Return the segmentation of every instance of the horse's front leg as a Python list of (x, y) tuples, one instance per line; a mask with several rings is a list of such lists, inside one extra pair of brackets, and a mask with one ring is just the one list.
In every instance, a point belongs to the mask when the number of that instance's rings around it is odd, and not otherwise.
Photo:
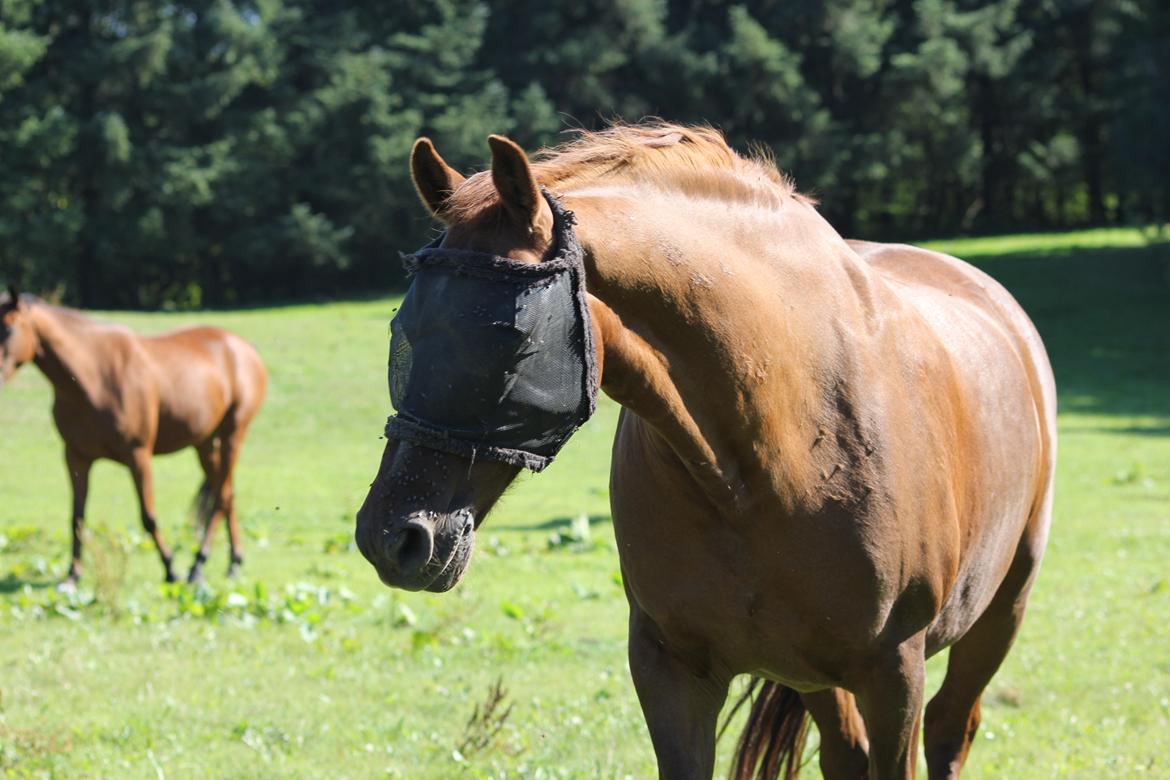
[(631, 674), (650, 734), (657, 759), (660, 777), (664, 780), (696, 779), (707, 780), (713, 776), (717, 718), (728, 691), (729, 675), (718, 670), (703, 668), (694, 659), (686, 660), (670, 645), (658, 627), (631, 599), (629, 650)]
[(172, 566), (173, 556), (163, 540), (158, 525), (154, 507), (152, 468), (152, 448), (142, 447), (133, 451), (128, 465), (132, 475), (139, 500), (141, 522), (145, 531), (152, 537), (164, 569), (165, 581), (169, 583), (177, 581)]
[(915, 777), (919, 730), (922, 715), (925, 674), (925, 634), (920, 632), (874, 661), (869, 672), (855, 688), (854, 692), (869, 738), (869, 780), (903, 780)]
[(93, 462), (90, 458), (80, 455), (67, 445), (65, 453), (65, 458), (72, 489), (72, 505), (71, 526), (72, 548), (71, 563), (67, 576), (58, 586), (58, 590), (69, 591), (75, 588), (80, 577), (81, 569), (81, 558), (84, 530), (85, 514), (90, 470)]

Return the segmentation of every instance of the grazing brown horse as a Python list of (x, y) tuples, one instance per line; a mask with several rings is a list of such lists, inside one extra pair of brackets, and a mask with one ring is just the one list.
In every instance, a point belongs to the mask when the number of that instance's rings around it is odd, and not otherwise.
[(75, 310), (50, 305), (11, 286), (0, 301), (0, 387), (24, 363), (34, 361), (54, 386), (53, 416), (65, 446), (65, 458), (72, 485), (72, 562), (63, 587), (74, 587), (80, 575), (84, 513), (90, 468), (95, 460), (106, 457), (130, 468), (140, 504), (141, 522), (154, 541), (169, 581), (175, 581), (171, 555), (159, 532), (154, 508), (151, 457), (194, 446), (206, 478), (197, 497), (200, 517), (204, 524), (203, 540), (187, 580), (199, 581), (217, 523), (226, 515), (231, 545), (229, 576), (238, 572), (242, 556), (231, 478), (245, 434), (264, 397), (267, 380), (265, 367), (254, 348), (236, 335), (211, 327), (193, 327), (145, 338), (124, 327), (94, 322)]
[[(493, 135), (491, 170), (466, 179), (446, 165), (426, 138), (415, 143), (413, 179), (427, 208), (448, 228), (440, 244), (416, 255), (416, 286), (446, 268), (445, 289), (478, 282), (484, 268), (562, 262), (566, 243), (583, 245), (590, 347), (603, 390), (623, 407), (612, 452), (612, 513), (630, 609), (629, 665), (663, 778), (706, 778), (713, 772), (717, 718), (734, 674), (762, 677), (735, 763), (737, 777), (792, 775), (808, 713), (821, 734), (820, 765), (826, 778), (912, 778), (922, 721), (930, 777), (958, 777), (979, 723), (981, 693), (1005, 657), (1021, 622), (1049, 531), (1055, 453), (1054, 381), (1041, 341), (1021, 307), (993, 279), (956, 259), (914, 247), (845, 241), (766, 161), (740, 157), (711, 129), (656, 124), (612, 127), (547, 152), (533, 165), (513, 142)], [(447, 398), (426, 407), (402, 388), (378, 475), (357, 518), (357, 541), (386, 584), (414, 589), (445, 590), (460, 579), (478, 524), (523, 464), (494, 443), (506, 432), (483, 429), (470, 441), (444, 416), (493, 380), (489, 371), (482, 380), (449, 384)], [(415, 320), (430, 310), (430, 331), (413, 325), (407, 336), (444, 337), (456, 348), (475, 315), (434, 296), (413, 300)], [(950, 647), (946, 679), (923, 713), (925, 658)], [(407, 368), (422, 382), (437, 365), (418, 354)], [(561, 204), (575, 215), (575, 230), (564, 230)]]

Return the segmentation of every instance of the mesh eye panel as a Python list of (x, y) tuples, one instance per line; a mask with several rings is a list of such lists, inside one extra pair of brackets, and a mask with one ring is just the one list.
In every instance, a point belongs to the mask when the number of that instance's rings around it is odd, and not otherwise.
[(392, 404), (395, 408), (399, 408), (405, 395), (412, 366), (412, 348), (410, 340), (399, 323), (398, 318), (391, 320), (391, 340), (389, 364), (389, 390)]
[[(586, 368), (582, 356), (582, 336), (578, 319), (562, 316), (566, 310), (572, 311), (571, 292), (561, 284), (525, 289), (518, 299), (516, 322), (518, 330), (526, 334), (523, 356), (516, 369), (532, 381), (518, 383), (514, 391), (516, 400), (531, 408), (547, 412), (550, 417), (575, 413), (580, 400), (579, 387)], [(555, 347), (567, 344), (575, 345), (576, 349), (559, 349)]]
[(399, 415), (389, 421), (386, 435), (469, 456), (500, 460), (539, 470), (548, 464), (573, 431), (593, 413), (598, 385), (584, 284), (583, 254), (571, 227), (571, 217), (551, 197), (559, 248), (556, 258), (534, 265), (482, 253), (445, 249), (437, 242), (405, 260), (414, 279), (392, 324), (388, 378), (391, 400)]

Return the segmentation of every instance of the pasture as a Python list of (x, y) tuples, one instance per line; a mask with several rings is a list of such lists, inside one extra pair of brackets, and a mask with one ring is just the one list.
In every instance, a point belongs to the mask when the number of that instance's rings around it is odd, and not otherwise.
[[(608, 453), (618, 408), (607, 399), (545, 474), (523, 476), (481, 528), (470, 574), (453, 592), (439, 596), (388, 591), (352, 545), (353, 517), (376, 470), (389, 403), (386, 392), (387, 325), (394, 298), (196, 314), (106, 314), (145, 333), (203, 321), (236, 331), (257, 345), (271, 372), (269, 396), (245, 444), (237, 476), (237, 503), (246, 540), (243, 577), (226, 581), (227, 543), (221, 527), (203, 589), (162, 585), (150, 541), (139, 526), (130, 477), (122, 467), (99, 462), (91, 479), (89, 538), (81, 592), (64, 597), (53, 590), (67, 567), (68, 488), (46, 380), (30, 365), (0, 394), (0, 774), (17, 777), (652, 777), (653, 754), (625, 665), (626, 607), (608, 513)], [(1060, 390), (1060, 447), (1056, 512), (1048, 554), (1020, 639), (984, 698), (984, 722), (968, 765), (969, 777), (1170, 777), (1165, 738), (1170, 727), (1170, 244), (1148, 244), (1139, 232), (1119, 229), (940, 242), (930, 245), (971, 260), (1006, 284), (1036, 321), (1051, 354)], [(200, 477), (193, 451), (155, 460), (159, 518), (180, 570), (189, 566), (197, 535), (186, 515)], [(942, 657), (930, 662), (931, 682), (940, 680)]]

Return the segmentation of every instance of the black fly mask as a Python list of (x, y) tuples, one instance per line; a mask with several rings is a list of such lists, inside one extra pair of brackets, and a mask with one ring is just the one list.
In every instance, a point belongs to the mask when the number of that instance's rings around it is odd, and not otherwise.
[(554, 257), (535, 265), (485, 253), (440, 247), (442, 237), (403, 260), (412, 281), (400, 309), (392, 321), (388, 387), (396, 414), (387, 421), (386, 436), (466, 457), (494, 460), (539, 471), (547, 466), (571, 435), (595, 410), (598, 382), (592, 331), (586, 297), (583, 251), (573, 229), (574, 216), (545, 191), (554, 219)]

